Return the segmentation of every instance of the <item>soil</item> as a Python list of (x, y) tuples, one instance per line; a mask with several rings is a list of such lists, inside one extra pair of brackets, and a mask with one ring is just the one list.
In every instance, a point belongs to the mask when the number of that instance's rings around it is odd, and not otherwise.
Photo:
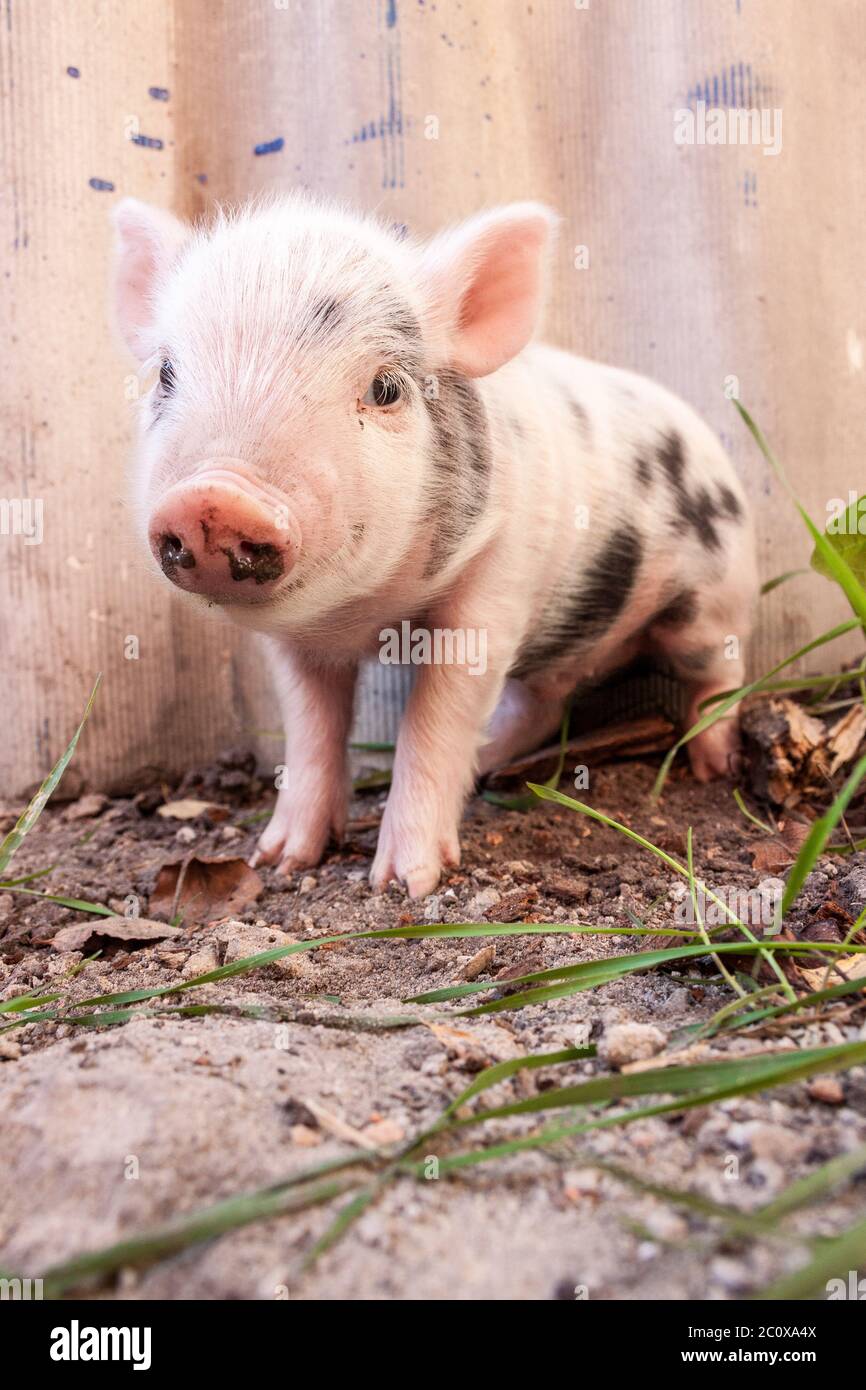
[[(710, 962), (660, 968), (560, 1000), (440, 1026), (451, 1005), (406, 1005), (407, 998), (472, 975), (508, 986), (509, 975), (641, 949), (641, 938), (558, 934), (479, 940), (365, 940), (324, 947), (175, 997), (171, 1002), (262, 1005), (265, 1017), (145, 1017), (100, 1030), (50, 1021), (0, 1033), (0, 1104), (5, 1170), (0, 1197), (0, 1267), (26, 1275), (243, 1191), (256, 1189), (347, 1150), (345, 1125), (374, 1144), (406, 1139), (432, 1121), (483, 1066), (525, 1053), (599, 1044), (599, 1057), (511, 1077), (484, 1098), (500, 1104), (612, 1069), (618, 1024), (653, 1025), (652, 1047), (671, 1053), (732, 997)], [(98, 1295), (126, 1299), (571, 1299), (580, 1285), (591, 1299), (719, 1299), (743, 1297), (803, 1261), (799, 1242), (738, 1238), (591, 1165), (595, 1158), (749, 1212), (834, 1155), (866, 1142), (866, 1068), (839, 1076), (608, 1130), (427, 1182), (401, 1177), (310, 1270), (301, 1262), (335, 1210), (320, 1208), (251, 1225), (142, 1270), (127, 1269)], [(16, 893), (0, 895), (0, 998), (62, 986), (69, 1000), (172, 983), (281, 943), (413, 922), (523, 921), (671, 929), (683, 889), (675, 874), (619, 833), (548, 802), (519, 812), (474, 799), (463, 826), (463, 865), (427, 900), (413, 904), (397, 886), (376, 897), (366, 881), (385, 795), (378, 791), (355, 797), (347, 841), (318, 868), (286, 879), (264, 868), (259, 899), (206, 925), (183, 919), (176, 935), (142, 943), (105, 936), (70, 951), (58, 932), (100, 919)], [(246, 754), (232, 753), (179, 787), (147, 786), (134, 798), (85, 797), (67, 806), (51, 804), (14, 858), (15, 877), (54, 866), (31, 887), (149, 916), (160, 869), (190, 858), (247, 858), (271, 800)], [(711, 886), (750, 888), (788, 864), (797, 833), (770, 839), (742, 816), (726, 783), (702, 788), (681, 768), (656, 806), (649, 796), (656, 765), (631, 760), (593, 770), (589, 801), (680, 859), (693, 826), (697, 872)], [(797, 907), (795, 933), (839, 939), (866, 899), (866, 854), (821, 859)], [(812, 1022), (800, 1017), (703, 1044), (702, 1057), (827, 1044), (866, 1037), (863, 1006), (851, 995)], [(856, 1183), (831, 1202), (795, 1218), (790, 1230), (827, 1235), (846, 1227), (863, 1196)], [(476, 1145), (534, 1130), (535, 1118), (523, 1115), (468, 1132)], [(180, 821), (156, 813), (163, 801), (193, 796), (223, 807)], [(428, 1021), (400, 1028), (371, 1028), (378, 1018), (408, 1013)]]

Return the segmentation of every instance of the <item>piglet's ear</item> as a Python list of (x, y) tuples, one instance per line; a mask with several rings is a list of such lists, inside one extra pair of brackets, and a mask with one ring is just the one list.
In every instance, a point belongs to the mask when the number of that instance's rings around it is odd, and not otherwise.
[(188, 234), (188, 228), (170, 213), (132, 198), (124, 198), (112, 211), (116, 237), (114, 284), (115, 313), (122, 336), (133, 354), (141, 361), (149, 355), (148, 330), (152, 327), (154, 292), (160, 279), (172, 264)]
[(424, 292), (427, 296), (433, 340), (438, 351), (453, 368), (470, 377), (481, 377), (501, 367), (526, 345), (535, 330), (542, 300), (545, 254), (557, 218), (542, 204), (528, 202), (509, 205), (480, 215), (432, 240), (424, 250)]

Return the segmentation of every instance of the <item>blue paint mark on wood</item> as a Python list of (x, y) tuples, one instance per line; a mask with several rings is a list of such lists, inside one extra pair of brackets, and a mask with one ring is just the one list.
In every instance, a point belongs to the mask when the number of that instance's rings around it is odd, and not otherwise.
[(169, 100), (170, 94), (169, 89), (156, 86), (152, 86), (148, 88), (148, 94), (152, 99), (165, 102)]
[(80, 78), (80, 70), (75, 66), (67, 66), (66, 71), (67, 75), (71, 78), (77, 79)]
[(744, 197), (744, 206), (750, 208), (755, 208), (758, 206), (757, 195), (757, 176), (755, 171), (745, 171), (741, 185)]
[(114, 191), (115, 187), (114, 183), (100, 178), (92, 177), (88, 181), (90, 187), (97, 191)]
[(344, 143), (351, 144), (378, 142), (382, 153), (382, 188), (404, 187), (405, 175), (405, 161), (404, 142), (405, 124), (402, 97), (401, 45), (396, 0), (380, 0), (377, 8), (378, 28), (378, 41), (381, 52), (379, 64), (380, 78), (380, 114), (377, 119), (363, 122)]
[(132, 143), (144, 147), (160, 150), (164, 148), (163, 142), (160, 138), (146, 136), (142, 134), (136, 134), (131, 137)]
[(273, 140), (261, 143), (255, 146), (253, 151), (255, 156), (261, 156), (281, 151), (284, 147), (285, 142), (283, 137), (278, 137)]
[(772, 84), (764, 81), (754, 72), (750, 63), (739, 62), (724, 68), (718, 73), (699, 79), (687, 91), (687, 104), (694, 109), (698, 101), (703, 101), (708, 106), (736, 109), (751, 109), (769, 104), (774, 100)]

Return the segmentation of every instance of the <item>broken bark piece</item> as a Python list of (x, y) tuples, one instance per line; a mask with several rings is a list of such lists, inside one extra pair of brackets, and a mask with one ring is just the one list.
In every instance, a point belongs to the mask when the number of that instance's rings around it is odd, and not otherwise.
[(523, 919), (528, 911), (534, 907), (538, 897), (538, 889), (531, 885), (524, 887), (518, 888), (504, 895), (483, 913), (486, 920), (506, 923), (515, 922)]
[[(668, 749), (674, 737), (674, 726), (670, 721), (659, 715), (650, 715), (600, 729), (569, 739), (565, 746), (566, 763), (575, 758), (585, 758), (592, 754), (592, 762), (596, 766), (613, 757), (625, 756), (635, 757)], [(487, 785), (494, 788), (515, 779), (535, 781), (543, 780), (554, 773), (559, 763), (561, 748), (558, 741), (494, 770), (488, 778)]]
[(560, 875), (551, 875), (542, 885), (545, 892), (565, 903), (580, 903), (586, 900), (590, 891), (589, 886), (585, 881), (575, 878), (570, 878)]
[(780, 697), (746, 702), (741, 718), (750, 791), (760, 799), (789, 808), (799, 805), (826, 804), (832, 793), (831, 778), (857, 755), (866, 733), (866, 711), (854, 706), (831, 728), (792, 699)]
[(841, 766), (854, 759), (866, 735), (866, 709), (859, 701), (850, 708), (828, 733), (826, 746), (831, 759), (827, 774), (832, 777)]

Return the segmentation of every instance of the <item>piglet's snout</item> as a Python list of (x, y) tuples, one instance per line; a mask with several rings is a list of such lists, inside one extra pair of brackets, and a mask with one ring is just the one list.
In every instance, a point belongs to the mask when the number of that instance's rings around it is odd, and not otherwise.
[(245, 475), (226, 469), (207, 469), (170, 488), (152, 514), (149, 526), (149, 541), (153, 555), (166, 577), (181, 589), (223, 602), (260, 602), (267, 599), (292, 568), (296, 558), (300, 539), (289, 509), (278, 496)]

